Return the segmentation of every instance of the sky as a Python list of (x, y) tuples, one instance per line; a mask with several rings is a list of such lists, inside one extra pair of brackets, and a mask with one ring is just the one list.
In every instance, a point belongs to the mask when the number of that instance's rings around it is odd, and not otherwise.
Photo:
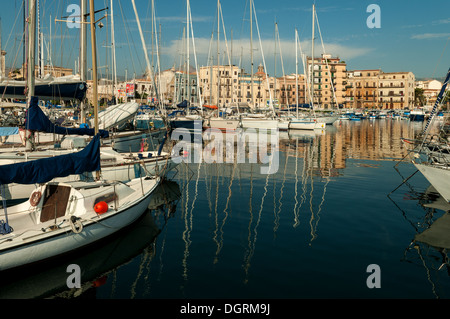
[[(310, 57), (312, 38), (312, 7), (315, 3), (317, 17), (315, 28), (314, 55), (318, 56), (325, 52), (346, 62), (347, 70), (380, 69), (385, 72), (413, 72), (417, 78), (443, 78), (450, 66), (450, 49), (448, 45), (450, 36), (450, 1), (446, 0), (277, 0), (254, 0), (253, 33), (253, 56), (255, 68), (260, 64), (265, 64), (267, 73), (279, 76), (296, 72), (295, 33), (296, 28), (300, 39), (297, 46), (298, 72), (303, 73), (300, 52)], [(40, 23), (44, 38), (45, 49), (44, 57), (47, 61), (50, 51), (52, 64), (74, 68), (79, 54), (79, 29), (71, 27), (65, 22), (55, 22), (54, 19), (78, 15), (73, 6), (79, 5), (79, 0), (40, 0)], [(231, 63), (241, 66), (250, 74), (250, 27), (249, 0), (221, 0), (221, 11), (219, 40), (219, 60), (221, 64)], [(112, 0), (118, 76), (141, 77), (146, 68), (146, 61), (131, 0)], [(153, 38), (159, 37), (160, 66), (162, 70), (185, 63), (186, 45), (183, 39), (183, 30), (186, 26), (186, 0), (154, 0), (157, 33), (153, 33)], [(217, 0), (189, 0), (193, 38), (189, 41), (190, 63), (191, 67), (217, 64)], [(1, 23), (2, 49), (7, 51), (6, 67), (19, 67), (22, 62), (22, 47), (23, 21), (22, 0), (8, 0), (8, 6), (2, 6), (0, 13)], [(99, 73), (111, 76), (111, 16), (102, 20), (104, 28), (97, 28), (97, 42)], [(150, 62), (156, 65), (156, 45), (152, 45), (152, 13), (150, 0), (135, 0)], [(111, 0), (95, 0), (95, 10), (108, 7), (107, 11), (97, 13), (95, 18), (100, 19), (106, 12), (111, 13)], [(279, 37), (275, 37), (275, 24), (277, 25)], [(90, 56), (90, 40), (88, 31), (88, 52)], [(377, 5), (375, 12), (371, 5)]]

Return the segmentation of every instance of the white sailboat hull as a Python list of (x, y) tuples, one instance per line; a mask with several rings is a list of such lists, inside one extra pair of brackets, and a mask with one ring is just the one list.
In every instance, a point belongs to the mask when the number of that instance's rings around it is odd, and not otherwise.
[(285, 120), (279, 120), (278, 123), (278, 129), (281, 130), (285, 131), (289, 130), (290, 122), (291, 121)]
[(450, 170), (445, 168), (441, 168), (436, 166), (421, 164), (414, 163), (415, 166), (423, 175), (433, 186), (441, 195), (447, 202), (450, 202)]
[[(126, 182), (132, 179), (139, 177), (147, 172), (151, 175), (156, 176), (156, 175), (164, 177), (170, 171), (178, 165), (171, 157), (167, 158), (168, 153), (161, 153), (161, 156), (157, 156), (155, 152), (149, 152), (125, 154), (131, 158), (115, 158), (113, 151), (113, 155), (109, 157), (103, 154), (102, 159), (102, 166), (101, 175), (104, 180)], [(6, 194), (1, 194), (0, 199), (3, 195), (8, 202), (12, 200), (17, 201), (22, 201), (28, 198), (36, 186), (33, 184), (25, 185), (13, 183), (4, 186)], [(93, 179), (92, 172), (85, 176), (73, 175), (61, 178), (57, 178), (53, 181), (62, 182), (71, 182), (78, 181), (83, 178), (89, 179)], [(145, 165), (145, 170), (136, 165)], [(139, 159), (138, 154), (142, 154), (142, 159)], [(148, 154), (152, 154), (151, 158)], [(17, 163), (21, 161), (13, 161)]]
[(277, 129), (278, 127), (278, 122), (277, 120), (250, 118), (246, 118), (242, 119), (242, 128), (246, 128), (265, 129)]
[(324, 123), (326, 125), (331, 125), (335, 122), (341, 117), (339, 116), (319, 116), (316, 118), (309, 118), (309, 120), (315, 120), (319, 123)]
[(213, 118), (209, 119), (209, 127), (214, 129), (218, 129), (224, 131), (234, 131), (239, 128), (240, 128), (240, 121), (236, 119), (228, 119)]
[[(29, 202), (10, 208), (9, 224), (13, 227), (14, 231), (7, 235), (3, 235), (0, 245), (0, 271), (31, 264), (74, 251), (88, 245), (105, 238), (136, 221), (145, 211), (151, 199), (150, 195), (159, 183), (159, 179), (145, 180), (136, 179), (129, 184), (135, 193), (126, 198), (130, 200), (123, 204), (118, 210), (110, 209), (101, 216), (92, 211), (80, 216), (83, 220), (83, 227), (80, 233), (74, 232), (66, 220), (71, 218), (67, 214), (59, 221), (59, 228), (43, 230), (44, 228), (54, 224), (53, 220), (43, 223), (37, 223), (35, 229), (30, 228), (25, 230), (20, 229), (20, 214), (33, 214), (29, 212), (14, 212), (14, 208), (28, 204), (31, 207)], [(69, 202), (68, 212), (71, 207)]]
[(325, 123), (318, 122), (314, 121), (304, 120), (292, 120), (290, 124), (290, 129), (305, 130), (324, 129), (325, 127)]

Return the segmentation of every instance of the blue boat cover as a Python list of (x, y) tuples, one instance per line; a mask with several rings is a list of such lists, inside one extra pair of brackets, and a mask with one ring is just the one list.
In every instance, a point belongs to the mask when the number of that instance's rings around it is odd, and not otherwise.
[(177, 104), (177, 107), (182, 108), (187, 108), (189, 103), (187, 100), (183, 100), (181, 103)]
[[(58, 126), (52, 123), (48, 118), (43, 112), (38, 105), (39, 98), (34, 95), (31, 99), (29, 107), (27, 111), (25, 127), (29, 130), (43, 132), (59, 134), (64, 135), (84, 135), (95, 136), (95, 130), (86, 128), (67, 128)], [(99, 130), (100, 135), (102, 138), (106, 138), (109, 136), (109, 132), (105, 130)]]
[(100, 171), (100, 137), (98, 133), (87, 146), (82, 150), (76, 153), (46, 158), (19, 163), (0, 166), (0, 184), (7, 184), (11, 183), (26, 184), (45, 183), (57, 177), (65, 177), (74, 174), (81, 174), (85, 172)]
[[(77, 99), (81, 101), (85, 98), (87, 89), (87, 83), (80, 81), (75, 82), (65, 82), (53, 83), (35, 84), (35, 95), (47, 100), (60, 99), (67, 99), (72, 100)], [(19, 98), (26, 97), (25, 90), (25, 85), (0, 85), (0, 91), (3, 95), (7, 96), (11, 96)]]
[(175, 116), (179, 114), (180, 114), (180, 115), (184, 113), (184, 111), (180, 110), (176, 110), (167, 115), (170, 117)]

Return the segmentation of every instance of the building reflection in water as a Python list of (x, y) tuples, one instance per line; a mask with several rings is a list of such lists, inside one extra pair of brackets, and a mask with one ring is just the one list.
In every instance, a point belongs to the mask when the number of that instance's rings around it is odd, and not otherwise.
[[(298, 152), (299, 156), (306, 154), (305, 150), (310, 147), (314, 147), (314, 156), (304, 160), (311, 160), (313, 164), (315, 176), (326, 176), (333, 177), (342, 174), (339, 170), (346, 168), (346, 163), (348, 159), (352, 159), (371, 160), (375, 161), (382, 160), (401, 160), (408, 154), (407, 149), (400, 138), (415, 139), (423, 131), (424, 123), (420, 122), (412, 122), (405, 120), (388, 120), (366, 120), (358, 122), (346, 121), (338, 121), (332, 126), (328, 126), (326, 130), (308, 131), (291, 131), (280, 134), (280, 151), (287, 152), (293, 148), (293, 141), (299, 140), (300, 151)], [(436, 126), (432, 129), (436, 130)]]

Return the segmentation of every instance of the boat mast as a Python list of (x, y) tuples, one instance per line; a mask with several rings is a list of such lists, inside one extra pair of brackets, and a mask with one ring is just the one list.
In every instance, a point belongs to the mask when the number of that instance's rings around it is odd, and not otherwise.
[(253, 14), (252, 9), (253, 5), (252, 0), (250, 0), (250, 43), (251, 63), (251, 93), (252, 109), (254, 106), (254, 85), (253, 72), (254, 65), (253, 58), (253, 35), (252, 37), (253, 29), (253, 23), (252, 16)]
[(152, 79), (153, 79), (151, 66), (150, 63), (144, 38), (140, 22), (138, 14), (135, 3), (135, 0), (131, 0), (132, 2), (133, 7), (137, 22), (137, 24), (141, 40), (145, 58), (146, 62), (147, 68), (146, 76), (151, 78)]
[(91, 38), (92, 60), (92, 67), (93, 73), (92, 71), (93, 81), (93, 101), (94, 111), (95, 119), (94, 117), (95, 134), (99, 133), (98, 124), (98, 96), (97, 63), (96, 37), (95, 28), (95, 15), (94, 0), (90, 0), (90, 22)]
[(28, 46), (27, 69), (27, 74), (28, 72), (27, 81), (27, 92), (28, 104), (31, 100), (31, 98), (35, 93), (35, 49), (36, 45), (35, 41), (36, 35), (36, 0), (30, 0), (29, 3), (28, 28)]
[(277, 50), (278, 26), (276, 21), (275, 23), (275, 35), (274, 39), (275, 43), (274, 44), (274, 81), (273, 88), (274, 86), (274, 91), (273, 95), (276, 100), (276, 94), (277, 88), (276, 90), (277, 80)]
[[(36, 30), (36, 0), (30, 0), (29, 3), (29, 14), (27, 19), (28, 25), (28, 44), (27, 67), (27, 102), (28, 108), (30, 104), (31, 99), (35, 94), (35, 50), (36, 42), (35, 44)], [(34, 132), (26, 130), (25, 133), (25, 137), (26, 141), (25, 145), (27, 151), (33, 150), (34, 146)]]
[(41, 1), (37, 0), (37, 45), (37, 49), (38, 69), (38, 77), (41, 78), (43, 77), (43, 73), (41, 73), (41, 53), (42, 55), (41, 47), (41, 43), (42, 39), (41, 38), (40, 19), (40, 2)]
[(112, 46), (111, 44), (112, 56), (113, 78), (113, 92), (114, 100), (116, 100), (115, 97), (115, 89), (117, 85), (117, 76), (116, 59), (115, 40), (114, 25), (114, 21), (113, 4), (113, 0), (110, 1), (111, 9), (111, 38)]
[(191, 1), (187, 0), (187, 8), (186, 15), (187, 29), (186, 38), (187, 62), (186, 73), (187, 79), (186, 77), (187, 85), (187, 96), (188, 100), (187, 107), (187, 112), (189, 115), (189, 109), (191, 100), (190, 83), (190, 47), (189, 34), (190, 30), (189, 19), (189, 14), (190, 2)]
[(312, 47), (311, 52), (312, 57), (311, 72), (312, 72), (311, 79), (311, 107), (315, 106), (314, 105), (314, 47), (315, 19), (315, 4), (313, 4), (312, 11), (313, 16), (312, 19)]
[[(1, 17), (0, 20), (0, 79), (4, 77), (3, 71), (3, 61), (1, 53), (2, 51), (2, 37), (1, 32), (2, 34)], [(0, 109), (0, 114), (2, 114), (1, 107)]]
[(219, 43), (220, 27), (219, 20), (220, 0), (218, 0), (217, 3), (217, 103), (218, 113), (220, 109), (219, 103), (220, 89), (220, 73), (219, 54)]
[(296, 71), (295, 75), (296, 79), (296, 115), (297, 119), (299, 118), (298, 109), (299, 105), (298, 104), (298, 47), (297, 49), (298, 43), (297, 44), (298, 38), (298, 32), (296, 28), (295, 31), (295, 47), (296, 65)]
[[(85, 83), (87, 79), (87, 55), (86, 51), (87, 43), (87, 18), (86, 14), (87, 8), (87, 0), (80, 0), (81, 21), (80, 28), (80, 61), (79, 65), (80, 71), (80, 80)], [(86, 123), (86, 98), (83, 98), (80, 104), (80, 123)], [(51, 38), (51, 32), (50, 34), (50, 40)]]

